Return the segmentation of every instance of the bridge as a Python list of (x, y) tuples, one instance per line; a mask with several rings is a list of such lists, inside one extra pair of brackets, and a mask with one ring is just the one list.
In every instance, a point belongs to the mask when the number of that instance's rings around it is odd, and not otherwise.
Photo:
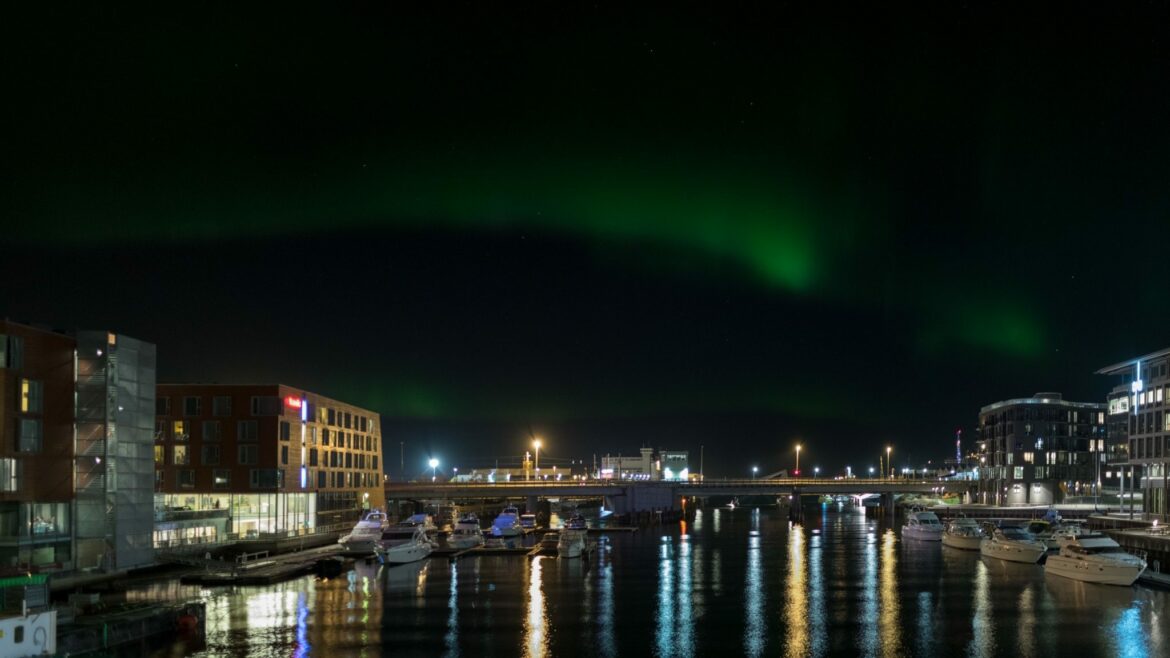
[(390, 482), (385, 485), (386, 500), (518, 498), (528, 499), (533, 507), (537, 498), (605, 498), (609, 507), (620, 513), (652, 509), (676, 509), (683, 497), (751, 496), (787, 497), (793, 495), (844, 495), (881, 494), (891, 506), (894, 494), (913, 493), (934, 493), (945, 491), (948, 483), (953, 490), (957, 484), (934, 480), (888, 479), (867, 479), (853, 478), (841, 480), (813, 478), (712, 480), (702, 482), (678, 481), (585, 480), (581, 481), (516, 481), (489, 483)]

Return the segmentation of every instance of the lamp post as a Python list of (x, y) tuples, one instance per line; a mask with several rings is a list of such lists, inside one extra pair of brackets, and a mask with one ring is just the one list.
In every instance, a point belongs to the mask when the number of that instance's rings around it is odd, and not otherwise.
[(868, 471), (871, 478), (871, 480), (874, 473), (874, 467), (870, 466), (869, 468), (868, 466)]
[(890, 478), (893, 479), (894, 474), (894, 470), (890, 458), (892, 450), (892, 446), (886, 446), (886, 466), (890, 473)]
[(533, 441), (534, 451), (535, 449), (534, 458), (534, 468), (537, 480), (539, 480), (539, 452), (542, 444), (541, 439), (535, 438)]
[(800, 473), (799, 465), (799, 461), (801, 446), (798, 442), (795, 447), (796, 458), (795, 469), (794, 475), (798, 477)]
[(753, 476), (753, 480), (755, 480), (758, 471), (758, 467), (753, 465), (752, 470)]
[(432, 482), (435, 482), (436, 478), (436, 469), (439, 464), (439, 460), (432, 457), (428, 463), (432, 470)]
[(814, 467), (814, 479), (816, 479), (819, 474), (819, 467)]

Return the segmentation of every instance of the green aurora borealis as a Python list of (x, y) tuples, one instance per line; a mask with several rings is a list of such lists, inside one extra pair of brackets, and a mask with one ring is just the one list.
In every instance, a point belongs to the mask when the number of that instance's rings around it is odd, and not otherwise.
[[(891, 26), (776, 7), (688, 15), (618, 7), (543, 10), (506, 19), (490, 8), (467, 6), (452, 12), (365, 7), (273, 16), (245, 9), (131, 14), (98, 8), (15, 17), (5, 69), (14, 91), (4, 151), (5, 232), (0, 313), (63, 326), (107, 326), (159, 343), (162, 379), (286, 381), (370, 407), (386, 416), (388, 442), (398, 420), (460, 446), (496, 440), (474, 423), (500, 423), (513, 434), (534, 425), (611, 448), (642, 441), (698, 445), (697, 416), (745, 444), (786, 443), (798, 435), (850, 444), (895, 439), (931, 455), (990, 401), (1059, 389), (1072, 398), (1101, 397), (1094, 368), (1166, 343), (1165, 249), (1170, 223), (1170, 84), (1159, 9), (1080, 22), (1065, 16), (1005, 24), (993, 10), (942, 7)], [(576, 421), (614, 421), (613, 437), (595, 438)], [(660, 420), (625, 432), (622, 419)]]

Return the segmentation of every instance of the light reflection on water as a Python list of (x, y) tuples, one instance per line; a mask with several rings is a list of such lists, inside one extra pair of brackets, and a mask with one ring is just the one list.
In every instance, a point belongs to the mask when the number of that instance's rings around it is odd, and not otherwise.
[(267, 587), (204, 589), (171, 583), (137, 587), (127, 595), (132, 601), (201, 597), (207, 605), (207, 656), (432, 656), (715, 655), (1020, 655), (1170, 655), (1166, 624), (1170, 594), (1146, 589), (1097, 586), (1045, 575), (1041, 566), (1010, 564), (924, 542), (902, 541), (891, 527), (901, 524), (845, 510), (821, 508), (802, 525), (789, 524), (783, 510), (702, 510), (702, 521), (609, 535), (589, 561), (515, 556), (465, 558), (453, 564), (440, 559), (389, 568), (359, 562), (346, 576), (325, 581), (309, 577)]

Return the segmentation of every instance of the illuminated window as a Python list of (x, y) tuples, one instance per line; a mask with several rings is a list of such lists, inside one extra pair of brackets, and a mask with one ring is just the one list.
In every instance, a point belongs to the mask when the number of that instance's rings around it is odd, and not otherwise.
[(230, 487), (230, 470), (224, 469), (215, 469), (213, 472), (213, 487), (215, 488), (224, 489)]
[(28, 413), (38, 413), (42, 412), (42, 383), (38, 381), (26, 379), (21, 379), (21, 412)]
[(1160, 387), (1156, 391), (1156, 401), (1160, 403), (1164, 401), (1164, 388)]
[(1023, 455), (1023, 459), (1025, 463), (1033, 463), (1034, 453), (1030, 452), (1025, 452)]
[(1166, 431), (1170, 431), (1170, 413), (1167, 413), (1164, 420), (1164, 426), (1163, 430)]
[(160, 465), (164, 464), (165, 459), (164, 448), (162, 445), (154, 445), (154, 461), (156, 465)]
[(179, 441), (186, 440), (187, 436), (185, 430), (185, 422), (181, 420), (172, 421), (172, 435), (174, 439)]
[(190, 463), (189, 460), (188, 446), (184, 445), (177, 445), (173, 447), (173, 465), (186, 465)]

